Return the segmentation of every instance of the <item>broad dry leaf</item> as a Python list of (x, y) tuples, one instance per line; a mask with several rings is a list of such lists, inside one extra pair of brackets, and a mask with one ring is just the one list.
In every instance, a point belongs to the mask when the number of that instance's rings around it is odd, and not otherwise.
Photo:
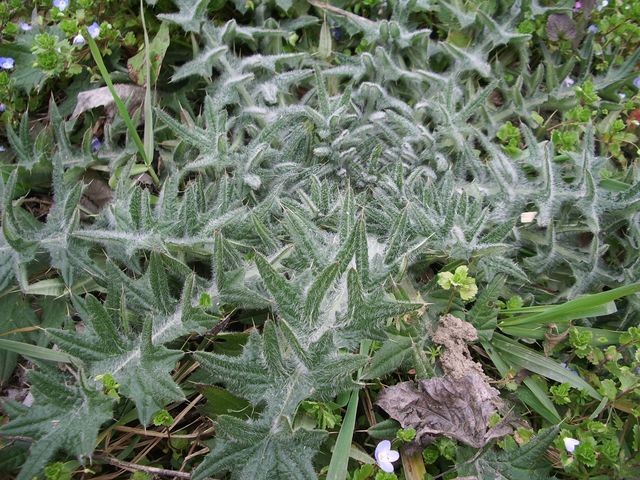
[[(71, 116), (72, 119), (76, 118), (83, 113), (94, 108), (101, 107), (105, 107), (108, 119), (112, 119), (115, 115), (117, 111), (113, 97), (107, 86), (79, 93), (77, 97), (77, 104)], [(144, 99), (145, 89), (136, 85), (122, 84), (115, 84), (114, 87), (118, 96), (127, 106), (130, 114), (135, 110), (140, 107)]]
[(421, 443), (435, 435), (443, 435), (460, 441), (475, 448), (481, 448), (491, 439), (511, 433), (511, 428), (507, 425), (501, 424), (492, 428), (488, 427), (490, 418), (497, 409), (499, 402), (498, 391), (488, 385), (483, 377), (476, 372), (471, 372), (459, 379), (448, 375), (418, 382), (404, 382), (385, 389), (379, 396), (377, 404), (405, 428), (413, 428), (417, 432), (416, 441)]

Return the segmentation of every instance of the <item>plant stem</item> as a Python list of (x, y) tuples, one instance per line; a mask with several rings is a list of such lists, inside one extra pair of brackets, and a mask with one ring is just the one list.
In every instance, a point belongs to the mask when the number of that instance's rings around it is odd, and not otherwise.
[(191, 474), (186, 472), (182, 472), (160, 468), (141, 465), (120, 460), (110, 456), (97, 454), (99, 455), (94, 455), (94, 459), (103, 461), (113, 466), (132, 471), (139, 471), (160, 476), (182, 478), (187, 479), (191, 479)]
[(450, 311), (453, 301), (455, 295), (455, 291), (452, 287), (452, 289), (447, 306), (446, 311), (446, 313), (450, 313)]

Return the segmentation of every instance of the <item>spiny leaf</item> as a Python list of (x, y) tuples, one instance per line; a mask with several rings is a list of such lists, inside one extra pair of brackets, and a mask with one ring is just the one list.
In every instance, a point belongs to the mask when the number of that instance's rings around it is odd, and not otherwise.
[(60, 449), (82, 460), (93, 452), (100, 427), (104, 422), (111, 420), (113, 399), (83, 384), (67, 383), (69, 379), (62, 376), (55, 368), (45, 369), (41, 368), (42, 372), (31, 372), (29, 376), (32, 391), (36, 402), (23, 414), (0, 427), (0, 435), (25, 435), (34, 439), (28, 458), (17, 477), (18, 480), (30, 480), (40, 474), (45, 466)]
[(173, 0), (173, 3), (179, 8), (179, 12), (170, 14), (162, 14), (158, 15), (158, 18), (177, 24), (186, 32), (199, 32), (201, 24), (206, 21), (206, 12), (210, 0)]
[(244, 422), (231, 416), (221, 415), (216, 426), (217, 435), (210, 453), (194, 472), (192, 478), (196, 480), (204, 479), (216, 473), (227, 471), (232, 471), (231, 479), (240, 480), (249, 478), (257, 480), (289, 479), (294, 480), (315, 480), (317, 477), (312, 461), (325, 437), (325, 432), (300, 429), (294, 430), (285, 422), (280, 422), (276, 429), (269, 424), (261, 421), (253, 422)]
[[(119, 326), (114, 325), (110, 316), (100, 302), (90, 295), (86, 300), (83, 319), (89, 327), (83, 335), (78, 335), (71, 331), (55, 329), (47, 330), (48, 335), (62, 350), (76, 356), (86, 364), (88, 374), (93, 378), (99, 375), (111, 374), (120, 385), (120, 392), (133, 400), (136, 405), (140, 421), (145, 425), (149, 423), (153, 414), (171, 402), (184, 399), (184, 394), (169, 374), (175, 366), (184, 353), (153, 344), (152, 322), (150, 318), (144, 321), (142, 332), (135, 336), (126, 336), (121, 333)], [(156, 330), (155, 337), (160, 334)]]

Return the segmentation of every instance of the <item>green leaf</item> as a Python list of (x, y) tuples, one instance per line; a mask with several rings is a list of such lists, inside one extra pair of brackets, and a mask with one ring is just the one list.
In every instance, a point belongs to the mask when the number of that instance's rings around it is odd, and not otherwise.
[[(144, 4), (140, 1), (140, 14), (144, 37), (144, 67), (145, 93), (143, 109), (144, 113), (144, 136), (143, 140), (146, 157), (149, 161), (153, 160), (155, 151), (154, 146), (154, 125), (153, 112), (152, 93), (151, 58), (150, 45), (144, 13)], [(156, 185), (160, 184), (156, 177)], [(167, 38), (165, 49), (169, 42)], [(167, 30), (167, 36), (168, 38), (168, 28)]]
[(119, 325), (115, 323), (103, 305), (95, 297), (88, 295), (84, 305), (84, 311), (79, 309), (87, 329), (81, 336), (71, 331), (55, 329), (47, 330), (48, 335), (64, 351), (76, 356), (86, 364), (88, 374), (92, 379), (99, 375), (111, 374), (120, 385), (119, 393), (131, 398), (136, 405), (140, 422), (147, 426), (155, 412), (164, 408), (169, 402), (184, 400), (184, 395), (169, 373), (174, 370), (177, 361), (183, 356), (183, 352), (154, 345), (154, 338), (160, 337), (165, 331), (158, 330), (152, 331), (152, 320), (149, 318), (144, 321), (142, 332), (138, 335), (126, 336)]
[[(10, 379), (17, 364), (19, 352), (14, 351), (17, 349), (22, 350), (29, 347), (28, 343), (33, 343), (33, 339), (34, 335), (15, 330), (27, 328), (37, 328), (39, 321), (29, 303), (19, 294), (8, 294), (0, 298), (0, 312), (2, 312), (2, 323), (0, 323), (0, 340), (8, 340), (16, 342), (16, 344), (9, 344), (11, 348), (5, 348), (0, 341), (0, 383), (4, 384), (8, 380)], [(52, 354), (60, 352), (49, 351), (40, 353)], [(14, 331), (15, 333), (7, 335), (9, 331)], [(39, 358), (32, 355), (31, 358)]]
[(398, 368), (411, 352), (413, 342), (410, 337), (397, 335), (389, 335), (388, 339), (384, 342), (381, 348), (375, 352), (370, 363), (364, 371), (361, 378), (365, 380), (381, 378), (387, 374)]
[(207, 47), (204, 51), (200, 53), (192, 60), (180, 66), (175, 72), (171, 79), (172, 82), (176, 82), (190, 77), (195, 75), (209, 79), (212, 75), (212, 70), (215, 63), (218, 59), (224, 55), (227, 50), (227, 46), (216, 46), (214, 47)]
[(274, 298), (278, 307), (280, 314), (287, 320), (297, 323), (301, 304), (300, 294), (279, 274), (273, 268), (266, 258), (258, 254), (255, 259), (260, 274), (267, 288)]
[[(155, 85), (159, 74), (166, 51), (170, 43), (169, 26), (165, 23), (161, 23), (159, 30), (153, 40), (149, 43), (148, 50), (150, 59), (151, 85)], [(129, 74), (132, 80), (139, 85), (144, 86), (146, 83), (146, 75), (145, 70), (147, 47), (145, 47), (127, 61)]]
[(396, 438), (397, 431), (401, 429), (402, 427), (399, 422), (393, 419), (389, 418), (382, 421), (371, 427), (367, 430), (368, 435), (372, 438), (378, 440), (387, 439), (391, 440)]
[(346, 480), (348, 473), (348, 464), (350, 453), (352, 439), (355, 426), (358, 402), (358, 390), (351, 392), (351, 397), (333, 450), (327, 474), (327, 480)]
[[(209, 375), (211, 382), (223, 383), (231, 393), (247, 399), (255, 406), (265, 403), (278, 409), (278, 416), (289, 416), (292, 420), (299, 403), (312, 395), (328, 400), (338, 393), (358, 386), (350, 376), (366, 363), (366, 356), (343, 353), (338, 355), (331, 351), (328, 334), (319, 341), (306, 347), (297, 340), (294, 333), (283, 323), (277, 327), (268, 326), (266, 336), (253, 333), (249, 338), (240, 356), (221, 355), (208, 352), (196, 352), (195, 357)], [(283, 358), (285, 351), (291, 352)], [(270, 405), (275, 398), (279, 401)]]
[(214, 386), (207, 386), (202, 389), (201, 392), (208, 402), (199, 408), (200, 412), (214, 419), (221, 415), (228, 415), (243, 419), (247, 419), (252, 417), (254, 410), (250, 403), (245, 400), (230, 393), (225, 389)]
[(15, 42), (3, 42), (0, 46), (0, 56), (9, 57), (13, 58), (17, 67), (15, 72), (12, 72), (11, 77), (14, 86), (28, 95), (35, 89), (41, 87), (47, 77), (44, 71), (33, 66), (36, 62), (36, 58), (31, 51), (31, 44), (29, 38), (22, 39)]
[[(574, 319), (607, 314), (612, 312), (612, 308), (607, 308), (603, 309), (603, 306), (616, 299), (636, 293), (640, 291), (640, 283), (634, 283), (599, 293), (586, 295), (580, 297), (569, 301), (562, 304), (545, 308), (542, 312), (520, 316), (510, 319), (504, 320), (499, 324), (500, 328), (524, 325), (528, 327), (540, 327), (545, 326), (549, 323), (556, 323), (565, 324)], [(615, 312), (615, 305), (613, 305), (613, 312)]]
[(27, 111), (22, 116), (19, 132), (17, 134), (9, 120), (6, 124), (6, 131), (7, 139), (12, 149), (15, 153), (19, 161), (20, 166), (30, 171), (40, 160), (42, 155), (31, 138), (29, 132), (29, 116)]
[(84, 36), (87, 40), (93, 57), (104, 80), (113, 98), (119, 113), (126, 125), (129, 133), (133, 139), (140, 155), (152, 176), (156, 174), (150, 166), (151, 159), (147, 157), (146, 151), (143, 143), (131, 118), (125, 105), (118, 95), (112, 83), (111, 78), (102, 58), (100, 51), (96, 44), (94, 39), (86, 33)]
[(158, 15), (159, 19), (168, 21), (179, 25), (184, 31), (189, 32), (199, 33), (201, 24), (207, 20), (207, 8), (210, 0), (173, 0), (173, 3), (179, 8), (179, 12), (175, 13)]
[(192, 480), (202, 480), (219, 472), (232, 471), (231, 480), (272, 480), (277, 479), (300, 480), (317, 480), (312, 461), (327, 433), (320, 431), (312, 431), (301, 429), (293, 430), (286, 421), (280, 421), (275, 429), (271, 424), (259, 421), (255, 422), (245, 422), (234, 417), (221, 415), (216, 425), (216, 436), (210, 453), (194, 471), (192, 475)]
[(70, 355), (50, 349), (8, 339), (0, 338), (0, 349), (20, 354), (27, 357), (49, 361), (67, 363), (78, 363), (79, 360)]
[(40, 474), (45, 466), (60, 449), (81, 460), (91, 455), (94, 450), (99, 429), (104, 422), (111, 420), (113, 399), (100, 392), (89, 388), (82, 384), (72, 384), (69, 377), (63, 377), (55, 368), (41, 369), (28, 374), (35, 401), (32, 407), (0, 428), (0, 435), (22, 435), (34, 438), (34, 442), (31, 446), (29, 457), (23, 466), (16, 480), (30, 480)]
[(492, 280), (481, 292), (470, 311), (467, 313), (466, 321), (470, 323), (477, 329), (479, 337), (487, 340), (491, 339), (497, 323), (497, 318), (499, 309), (496, 305), (497, 298), (502, 294), (506, 279), (504, 275), (497, 275)]
[[(462, 476), (476, 476), (483, 479), (526, 480), (551, 480), (549, 473), (551, 466), (544, 456), (545, 451), (551, 444), (557, 435), (559, 430), (558, 425), (541, 431), (527, 443), (514, 450), (502, 451), (489, 450), (471, 463), (459, 463), (457, 473)], [(466, 450), (470, 458), (475, 457), (476, 451)]]
[(568, 383), (575, 388), (583, 390), (596, 399), (600, 401), (601, 397), (590, 384), (574, 373), (562, 367), (559, 363), (548, 358), (528, 348), (509, 338), (498, 333), (495, 333), (491, 341), (492, 346), (501, 353), (506, 362), (519, 368), (523, 368), (561, 383)]
[(303, 310), (304, 314), (304, 321), (315, 328), (320, 313), (319, 311), (321, 303), (327, 294), (329, 290), (336, 281), (340, 273), (340, 263), (334, 263), (324, 269), (321, 273), (315, 280), (307, 292), (306, 298), (304, 304)]
[[(526, 387), (519, 387), (516, 391), (518, 398), (526, 404), (542, 417), (553, 424), (561, 422), (561, 417), (553, 403), (541, 383), (531, 376), (527, 376), (523, 381)], [(502, 376), (505, 377), (509, 372), (512, 366), (508, 364), (498, 351), (493, 348), (489, 342), (482, 341), (483, 347)]]

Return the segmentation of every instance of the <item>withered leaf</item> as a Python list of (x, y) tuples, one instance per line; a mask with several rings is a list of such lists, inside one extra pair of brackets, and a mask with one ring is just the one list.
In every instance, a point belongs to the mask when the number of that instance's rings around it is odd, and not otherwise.
[[(113, 97), (107, 86), (79, 93), (77, 97), (77, 104), (71, 116), (72, 119), (76, 118), (83, 113), (94, 108), (101, 107), (105, 107), (108, 119), (112, 119), (115, 115), (117, 111)], [(140, 107), (144, 99), (145, 89), (136, 85), (122, 84), (115, 84), (114, 88), (117, 94), (120, 98), (127, 106), (130, 114), (135, 110)]]
[(475, 448), (482, 448), (490, 439), (503, 436), (511, 432), (509, 425), (500, 424), (492, 428), (488, 427), (490, 418), (496, 410), (499, 402), (498, 391), (489, 386), (481, 375), (476, 372), (471, 372), (458, 379), (448, 375), (418, 382), (404, 382), (385, 389), (379, 396), (377, 404), (405, 428), (413, 428), (417, 432), (416, 441), (422, 443), (430, 437), (436, 435), (443, 435), (460, 441)]
[(576, 24), (572, 18), (565, 14), (551, 14), (548, 18), (546, 26), (547, 38), (553, 41), (557, 41), (561, 39), (571, 40), (575, 38), (577, 33), (576, 28)]
[(112, 200), (114, 192), (104, 180), (97, 174), (89, 170), (83, 177), (83, 180), (86, 184), (80, 201), (81, 205), (87, 209), (92, 214), (96, 214), (106, 205)]

